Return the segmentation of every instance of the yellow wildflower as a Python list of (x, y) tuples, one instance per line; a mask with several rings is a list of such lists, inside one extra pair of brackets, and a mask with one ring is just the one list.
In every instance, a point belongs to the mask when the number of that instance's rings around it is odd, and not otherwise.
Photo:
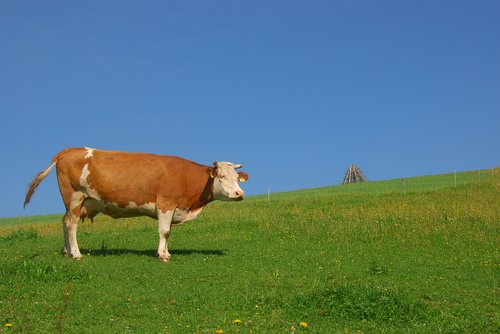
[(225, 332), (221, 329), (217, 329), (216, 331), (215, 329), (215, 333), (218, 334), (222, 334)]
[(303, 321), (299, 323), (299, 326), (303, 328), (307, 328), (308, 326), (307, 322), (303, 322)]
[(7, 327), (11, 327), (14, 325), (11, 323), (7, 323), (3, 326)]
[(242, 323), (241, 322), (241, 320), (240, 319), (237, 319), (233, 320), (233, 323), (238, 324)]

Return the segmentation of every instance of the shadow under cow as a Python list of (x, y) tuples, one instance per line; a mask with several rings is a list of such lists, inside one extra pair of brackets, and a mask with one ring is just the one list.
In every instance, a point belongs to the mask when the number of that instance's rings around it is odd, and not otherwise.
[[(126, 249), (118, 248), (116, 249), (107, 248), (103, 249), (81, 249), (82, 254), (90, 254), (90, 256), (107, 256), (128, 255), (147, 256), (152, 257), (156, 257), (158, 251), (154, 250), (142, 250)], [(222, 256), (226, 255), (226, 252), (222, 250), (204, 249), (173, 249), (169, 251), (172, 256), (188, 256), (193, 255), (216, 256)]]

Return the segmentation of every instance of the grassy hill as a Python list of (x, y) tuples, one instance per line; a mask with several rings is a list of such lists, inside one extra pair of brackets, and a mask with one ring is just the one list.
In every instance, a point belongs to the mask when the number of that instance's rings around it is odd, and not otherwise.
[(169, 242), (173, 260), (165, 265), (154, 258), (158, 240), (155, 221), (147, 218), (113, 220), (100, 215), (94, 224), (80, 224), (79, 242), (84, 258), (81, 262), (61, 257), (62, 235), (59, 216), (0, 219), (0, 331), (92, 333), (214, 333), (219, 330), (229, 333), (334, 333), (338, 332), (445, 333), (498, 332), (500, 328), (497, 284), (499, 278), (497, 241), (500, 227), (500, 173), (499, 169), (456, 174), (448, 174), (296, 191), (251, 197), (240, 203), (211, 203), (198, 219), (174, 229)]

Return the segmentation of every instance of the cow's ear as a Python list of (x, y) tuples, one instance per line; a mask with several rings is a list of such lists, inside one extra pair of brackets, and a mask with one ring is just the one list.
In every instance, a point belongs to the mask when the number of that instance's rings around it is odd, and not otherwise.
[(245, 172), (238, 172), (239, 180), (239, 182), (244, 182), (248, 180), (249, 178), (248, 174)]
[(216, 178), (216, 169), (214, 168), (210, 168), (209, 171), (209, 176), (214, 179)]
[(217, 171), (216, 167), (213, 167), (208, 169), (208, 173), (211, 178), (216, 178), (217, 172)]

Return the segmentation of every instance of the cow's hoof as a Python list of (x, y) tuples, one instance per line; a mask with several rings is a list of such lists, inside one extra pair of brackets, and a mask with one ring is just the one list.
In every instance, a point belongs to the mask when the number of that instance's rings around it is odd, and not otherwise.
[(83, 256), (80, 254), (71, 254), (71, 258), (74, 260), (81, 260)]
[(158, 254), (158, 259), (163, 262), (169, 262), (171, 258), (171, 255), (167, 253), (168, 254), (163, 253), (162, 254)]
[(80, 254), (72, 254), (65, 249), (67, 248), (63, 248), (63, 251), (62, 252), (65, 257), (68, 257), (76, 260), (80, 260), (83, 256)]

